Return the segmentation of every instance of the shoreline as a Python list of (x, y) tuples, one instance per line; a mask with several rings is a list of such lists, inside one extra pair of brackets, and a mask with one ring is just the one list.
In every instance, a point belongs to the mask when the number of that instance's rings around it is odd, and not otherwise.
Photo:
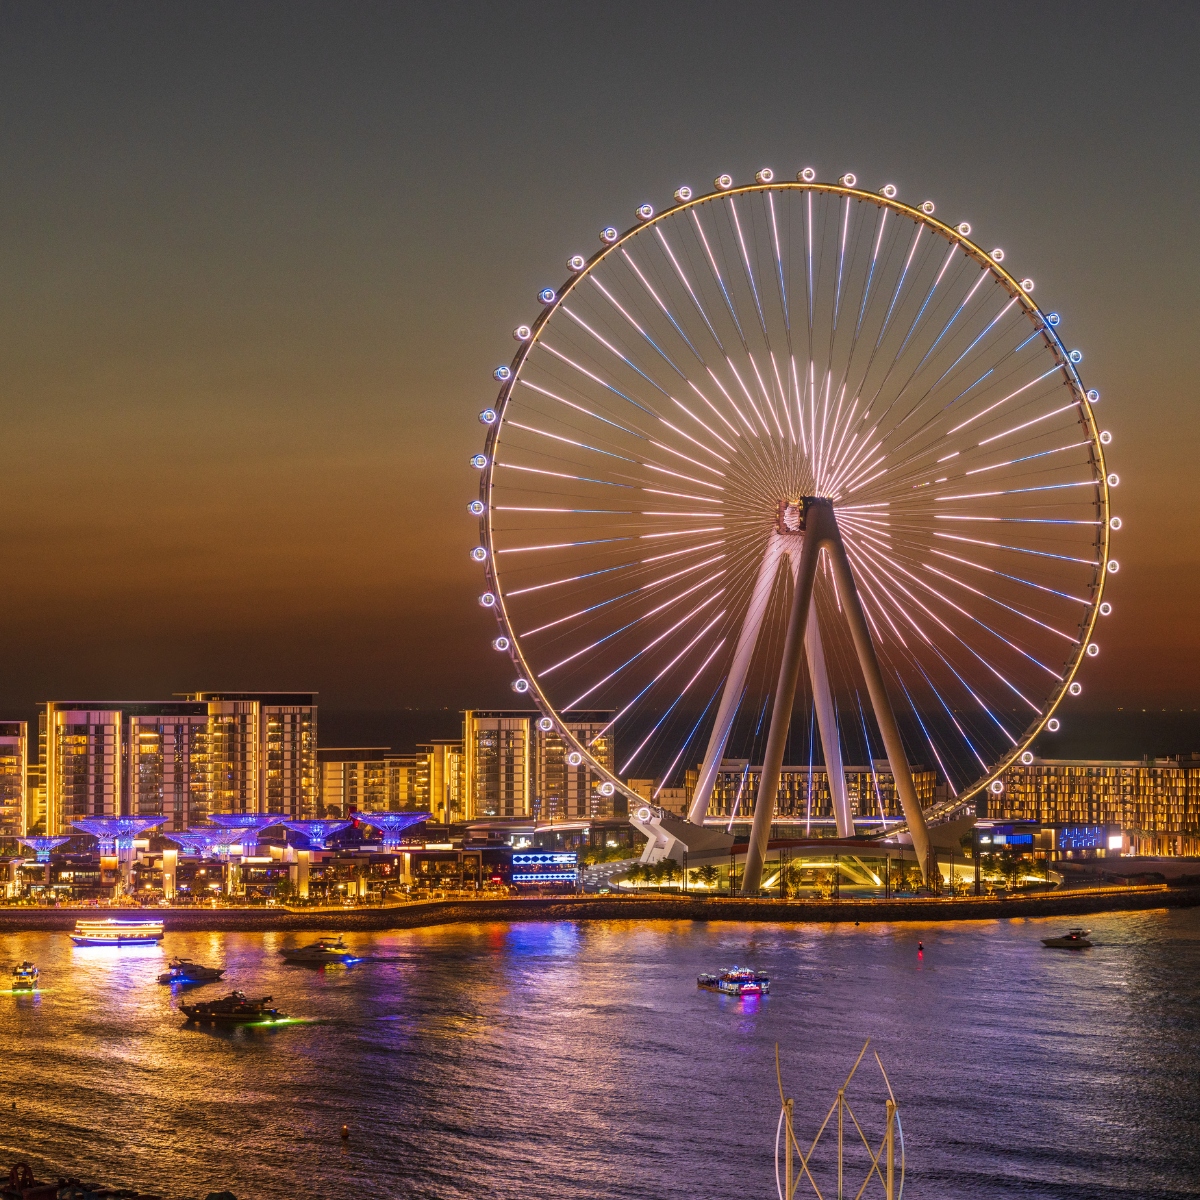
[(71, 930), (79, 917), (163, 917), (165, 932), (366, 932), (491, 922), (649, 920), (737, 921), (779, 924), (863, 922), (943, 922), (1013, 918), (1081, 916), (1109, 912), (1200, 906), (1200, 887), (1149, 886), (1079, 889), (1070, 893), (1002, 899), (993, 898), (856, 900), (779, 900), (729, 897), (605, 896), (419, 901), (391, 907), (305, 911), (256, 908), (189, 909), (0, 908), (0, 934)]

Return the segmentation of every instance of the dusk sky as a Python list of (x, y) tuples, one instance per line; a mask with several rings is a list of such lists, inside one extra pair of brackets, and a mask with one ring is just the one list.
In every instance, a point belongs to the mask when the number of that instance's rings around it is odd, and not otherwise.
[(664, 206), (680, 183), (705, 191), (721, 171), (747, 182), (764, 165), (786, 179), (810, 163), (824, 180), (852, 170), (867, 189), (894, 180), (907, 200), (930, 197), (1037, 282), (1039, 303), (1064, 313), (1063, 340), (1084, 350), (1083, 379), (1103, 393), (1097, 417), (1113, 433), (1114, 509), (1124, 520), (1100, 657), (1083, 674), (1089, 708), (1200, 707), (1200, 506), (1197, 501), (1200, 268), (1200, 8), (1190, 4), (446, 5), (286, 3), (0, 5), (0, 448), (1, 717), (30, 717), (35, 701), (68, 696), (150, 698), (198, 689), (317, 689), (323, 711), (507, 704), (509, 669), (487, 648), (495, 623), (476, 605), (475, 524), (464, 510), (479, 481), (467, 458), (483, 444), (476, 413), (496, 395), (491, 369), (513, 356), (512, 326), (537, 314), (536, 290), (561, 283), (568, 254), (593, 252), (603, 225), (630, 226), (638, 203)]

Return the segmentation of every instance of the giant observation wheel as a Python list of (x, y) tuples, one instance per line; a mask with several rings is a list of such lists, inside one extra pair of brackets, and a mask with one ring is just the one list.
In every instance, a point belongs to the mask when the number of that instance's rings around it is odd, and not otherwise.
[[(904, 204), (893, 186), (863, 191), (852, 174), (824, 184), (807, 168), (791, 183), (763, 170), (744, 187), (723, 175), (705, 196), (682, 187), (664, 212), (643, 204), (630, 230), (604, 229), (598, 253), (570, 257), (566, 283), (540, 293), (541, 314), (513, 332), (519, 346), (511, 364), (496, 369), (499, 397), (480, 417), (488, 432), (479, 467), (479, 545), (471, 552), (487, 574), (480, 602), (499, 618), (495, 649), (511, 658), (514, 691), (531, 699), (608, 794), (639, 776), (678, 786), (687, 770), (699, 771), (691, 819), (702, 821), (721, 760), (825, 764), (837, 776), (843, 765), (903, 757), (937, 772), (940, 798), (925, 818), (956, 812), (983, 788), (1002, 789), (1002, 774), (1081, 686), (1076, 671), (1100, 650), (1093, 638), (1107, 576), (1119, 568), (1110, 555), (1110, 488), (1102, 429), (1057, 315), (1037, 306), (1033, 280), (1008, 273), (1003, 252), (975, 243), (969, 223), (946, 224), (930, 202)], [(612, 772), (564, 725), (566, 712), (611, 709), (605, 731), (617, 748)], [(843, 796), (838, 826), (855, 828)]]

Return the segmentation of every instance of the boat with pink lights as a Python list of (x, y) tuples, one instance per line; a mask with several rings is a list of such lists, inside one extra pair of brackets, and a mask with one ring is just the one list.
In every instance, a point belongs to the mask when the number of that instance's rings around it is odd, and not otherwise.
[(770, 983), (769, 976), (762, 972), (757, 972), (750, 968), (734, 966), (719, 974), (702, 974), (698, 976), (697, 984), (700, 989), (735, 995), (762, 995), (769, 994)]
[(77, 945), (97, 945), (114, 946), (155, 944), (163, 939), (164, 931), (162, 919), (86, 919), (82, 918), (77, 921), (74, 931), (69, 935)]

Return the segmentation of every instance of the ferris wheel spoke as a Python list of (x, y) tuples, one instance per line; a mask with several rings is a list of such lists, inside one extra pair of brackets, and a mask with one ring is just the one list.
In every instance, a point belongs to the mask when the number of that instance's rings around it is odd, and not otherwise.
[[(671, 310), (648, 280), (642, 270), (627, 249), (623, 247), (621, 251), (622, 256), (645, 290), (651, 297), (699, 362), (703, 365), (704, 359)], [(681, 371), (685, 378), (687, 373)]]
[(536, 392), (598, 421), (611, 426), (632, 437), (641, 440), (648, 440), (647, 435), (642, 432), (621, 424), (563, 397), (524, 378), (517, 380), (521, 386)]
[(773, 247), (777, 272), (777, 279), (785, 327), (790, 345), (790, 318), (782, 258), (773, 192), (766, 193), (769, 212)]
[(991, 594), (973, 587), (962, 580), (927, 563), (922, 563), (923, 568), (955, 585), (1005, 609), (1020, 617), (1037, 625), (1073, 645), (1079, 641), (1077, 635), (1060, 630), (1035, 616), (1021, 609), (1008, 604)]
[(656, 225), (655, 232), (677, 276), (683, 284), (693, 302), (696, 309), (722, 355), (726, 353), (724, 345), (689, 279), (683, 270), (674, 252), (660, 227)]
[[(593, 275), (590, 280), (609, 302), (646, 342), (680, 378), (686, 380), (686, 374), (678, 365), (646, 331), (598, 278)], [(564, 308), (571, 315), (570, 310)]]
[(1066, 599), (1085, 606), (1090, 605), (1090, 600), (1017, 576), (1003, 572), (997, 569), (931, 548), (931, 553), (977, 570), (1013, 581), (1034, 589)]
[(932, 536), (952, 541), (977, 545), (1017, 553), (1045, 558), (1078, 563), (1088, 566), (1094, 566), (1093, 560), (1029, 548), (991, 542), (935, 531)]
[(733, 222), (747, 279), (752, 293), (760, 326), (764, 339), (769, 343), (766, 321), (760, 300), (758, 288), (750, 262), (739, 218), (736, 199), (731, 197), (728, 206)]
[(735, 308), (702, 226), (696, 208), (691, 208), (689, 213), (703, 248), (712, 275), (724, 298), (727, 309), (737, 331), (738, 337), (745, 349), (746, 338)]
[(963, 472), (964, 477), (1021, 464), (1071, 450), (1087, 447), (1091, 444), (1087, 441), (1078, 441), (1062, 446), (1032, 454), (988, 464), (984, 466), (970, 469)]
[(1078, 408), (1078, 401), (1072, 400), (1070, 403), (1026, 421), (1002, 432), (981, 440), (978, 444), (981, 447), (1011, 436), (1064, 413)]

